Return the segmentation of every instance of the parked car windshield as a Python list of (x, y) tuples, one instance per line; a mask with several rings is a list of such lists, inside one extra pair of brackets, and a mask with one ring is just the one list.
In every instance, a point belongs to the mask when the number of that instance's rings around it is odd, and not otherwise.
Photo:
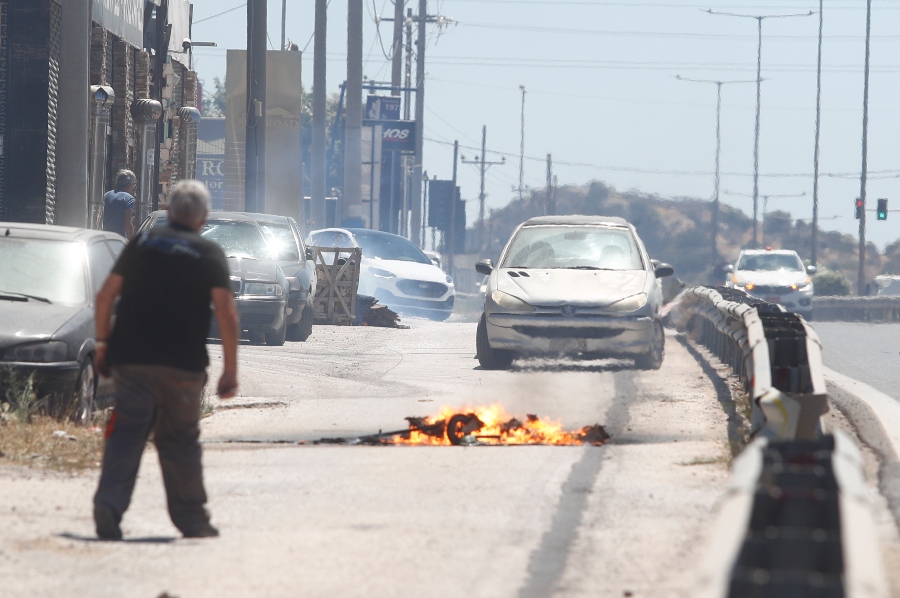
[(85, 272), (85, 249), (80, 243), (35, 239), (0, 237), (0, 292), (23, 294), (47, 299), (53, 303), (72, 305), (81, 305), (87, 303), (88, 298)]
[(796, 254), (783, 254), (767, 253), (765, 254), (746, 254), (742, 256), (736, 269), (746, 271), (776, 271), (780, 270), (793, 271), (803, 271), (803, 265), (799, 258)]
[(271, 252), (276, 256), (278, 260), (295, 262), (300, 260), (300, 256), (297, 242), (289, 225), (285, 224), (267, 223), (260, 222), (259, 225), (265, 236)]
[(363, 252), (363, 257), (386, 260), (406, 261), (433, 265), (430, 259), (417, 247), (413, 243), (402, 237), (394, 235), (376, 234), (361, 232), (356, 232), (355, 237)]
[(208, 220), (201, 231), (201, 235), (208, 240), (218, 243), (228, 257), (237, 257), (264, 260), (271, 260), (273, 257), (266, 242), (257, 226), (249, 222), (225, 220)]
[(639, 250), (630, 231), (590, 226), (530, 226), (520, 229), (514, 238), (503, 262), (500, 267), (509, 268), (612, 270), (639, 270), (644, 268)]

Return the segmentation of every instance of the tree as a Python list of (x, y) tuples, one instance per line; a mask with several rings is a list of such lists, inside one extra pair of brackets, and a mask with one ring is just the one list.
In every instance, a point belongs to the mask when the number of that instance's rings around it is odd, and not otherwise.
[(213, 79), (213, 84), (215, 88), (215, 92), (209, 93), (204, 88), (204, 96), (202, 99), (204, 116), (213, 117), (224, 117), (226, 108), (226, 90), (225, 85), (218, 76)]

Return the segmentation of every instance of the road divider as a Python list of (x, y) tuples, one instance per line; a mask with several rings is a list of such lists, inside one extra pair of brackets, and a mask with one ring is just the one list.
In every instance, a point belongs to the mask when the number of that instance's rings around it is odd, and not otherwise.
[(735, 459), (731, 486), (720, 506), (694, 595), (700, 598), (751, 596), (808, 596), (886, 598), (889, 593), (878, 544), (873, 511), (863, 476), (862, 456), (852, 440), (840, 431), (816, 440), (773, 442), (766, 438), (757, 438)]
[[(819, 418), (829, 410), (820, 338), (802, 317), (733, 289), (697, 287), (684, 291), (668, 314), (668, 321), (705, 347), (739, 376), (752, 403), (751, 434), (755, 438), (734, 461), (731, 487), (722, 501), (694, 595), (704, 598), (750, 596), (819, 596), (881, 598), (889, 595), (869, 493), (864, 482), (861, 453), (851, 439), (841, 432), (825, 436)], [(891, 413), (900, 420), (900, 410)]]
[(679, 330), (688, 332), (692, 340), (704, 346), (722, 362), (731, 366), (734, 372), (742, 381), (752, 404), (751, 435), (779, 440), (814, 439), (820, 429), (820, 417), (829, 410), (821, 356), (821, 343), (815, 332), (802, 317), (786, 312), (782, 307), (758, 300), (742, 292), (724, 288), (695, 287), (681, 293), (675, 306), (669, 312), (667, 320)]

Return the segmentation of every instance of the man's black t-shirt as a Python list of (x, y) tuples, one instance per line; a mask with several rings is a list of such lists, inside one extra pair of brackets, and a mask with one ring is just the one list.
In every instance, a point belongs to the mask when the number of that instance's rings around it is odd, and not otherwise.
[(108, 365), (163, 365), (191, 371), (203, 371), (209, 363), (206, 346), (211, 317), (211, 289), (217, 287), (230, 288), (229, 269), (222, 249), (187, 227), (173, 224), (165, 227), (155, 228), (137, 235), (124, 249), (112, 271), (124, 278), (120, 301), (116, 311), (117, 318), (109, 342), (107, 361)]

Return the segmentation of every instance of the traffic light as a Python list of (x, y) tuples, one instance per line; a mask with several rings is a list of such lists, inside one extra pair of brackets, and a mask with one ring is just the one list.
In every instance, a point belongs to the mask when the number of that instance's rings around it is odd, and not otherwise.
[(861, 219), (863, 214), (864, 208), (864, 204), (862, 198), (857, 198), (855, 201), (855, 219)]
[(877, 220), (886, 220), (888, 212), (888, 198), (879, 198), (877, 201)]

